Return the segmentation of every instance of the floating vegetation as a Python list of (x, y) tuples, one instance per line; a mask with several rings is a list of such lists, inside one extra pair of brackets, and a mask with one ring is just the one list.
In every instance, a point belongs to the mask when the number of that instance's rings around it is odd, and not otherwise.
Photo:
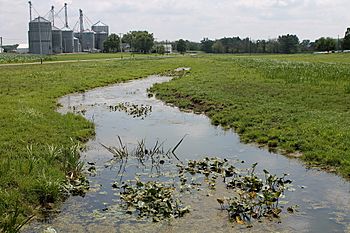
[(127, 214), (128, 213), (132, 214), (136, 212), (137, 215), (141, 217), (150, 217), (154, 222), (158, 222), (165, 219), (181, 217), (190, 212), (189, 206), (184, 207), (179, 199), (174, 198), (175, 187), (167, 186), (161, 183), (150, 181), (146, 183), (142, 182), (138, 179), (133, 184), (129, 184), (125, 183), (122, 187), (124, 190), (120, 195), (121, 199), (126, 203)]
[[(220, 175), (227, 189), (234, 191), (232, 196), (228, 198), (221, 198), (217, 200), (220, 205), (222, 210), (226, 210), (228, 213), (230, 218), (240, 224), (264, 217), (273, 218), (278, 218), (282, 210), (281, 206), (279, 204), (279, 200), (283, 197), (286, 190), (291, 187), (292, 180), (286, 179), (287, 173), (280, 177), (271, 174), (266, 170), (264, 170), (264, 179), (259, 178), (255, 171), (257, 164), (253, 164), (250, 169), (238, 169), (229, 163), (227, 159), (211, 158), (207, 158), (197, 161), (189, 161), (187, 165), (178, 165), (180, 171), (179, 173), (182, 181), (187, 181), (186, 172), (194, 176), (200, 173), (206, 177), (205, 179), (209, 184), (209, 188), (215, 189), (216, 181)], [(288, 212), (292, 212), (290, 208), (288, 208)]]
[(133, 104), (128, 102), (123, 102), (125, 103), (120, 103), (116, 105), (112, 106), (113, 105), (108, 106), (109, 110), (112, 111), (121, 111), (125, 112), (129, 115), (134, 117), (135, 118), (139, 118), (143, 119), (149, 115), (152, 111), (152, 106), (144, 105), (140, 104), (142, 105)]
[[(279, 200), (284, 198), (285, 191), (291, 187), (292, 180), (286, 179), (287, 173), (280, 177), (271, 174), (265, 169), (260, 177), (256, 172), (257, 164), (253, 164), (250, 168), (244, 169), (236, 166), (245, 162), (239, 160), (232, 162), (226, 159), (214, 158), (207, 158), (200, 160), (191, 160), (184, 164), (176, 157), (171, 156), (181, 144), (185, 137), (181, 139), (173, 149), (167, 150), (163, 150), (163, 143), (156, 142), (154, 146), (149, 149), (146, 145), (145, 140), (138, 142), (136, 147), (129, 151), (127, 147), (118, 136), (119, 147), (108, 147), (103, 145), (121, 163), (118, 176), (123, 177), (123, 174), (126, 170), (128, 160), (137, 160), (139, 165), (146, 166), (151, 165), (151, 169), (143, 169), (141, 173), (135, 172), (134, 180), (119, 181), (112, 184), (113, 189), (118, 190), (121, 201), (126, 212), (141, 218), (150, 218), (156, 222), (166, 219), (182, 217), (186, 213), (190, 212), (190, 206), (184, 207), (180, 199), (181, 193), (191, 194), (196, 191), (201, 191), (204, 184), (206, 184), (208, 190), (216, 190), (217, 184), (224, 184), (227, 191), (224, 195), (228, 196), (217, 199), (222, 211), (227, 211), (229, 219), (241, 224), (249, 223), (262, 218), (279, 218), (283, 208), (282, 205), (287, 204), (287, 202)], [(284, 212), (293, 213), (292, 206)], [(160, 172), (162, 166), (166, 166), (166, 172)], [(153, 176), (153, 168), (156, 167), (157, 175)], [(141, 176), (146, 182), (141, 181)]]

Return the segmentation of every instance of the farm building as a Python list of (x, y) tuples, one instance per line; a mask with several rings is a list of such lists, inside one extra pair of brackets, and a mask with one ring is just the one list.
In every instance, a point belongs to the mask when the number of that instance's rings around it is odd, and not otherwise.
[(27, 44), (19, 44), (16, 50), (16, 53), (25, 54), (25, 53), (29, 53), (29, 45)]

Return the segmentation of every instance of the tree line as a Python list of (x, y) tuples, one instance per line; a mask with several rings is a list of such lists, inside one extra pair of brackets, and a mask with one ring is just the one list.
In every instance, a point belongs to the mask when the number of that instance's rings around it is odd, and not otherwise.
[[(177, 51), (180, 53), (184, 53), (187, 51), (202, 51), (208, 53), (273, 53), (290, 54), (302, 52), (302, 53), (319, 51), (322, 52), (329, 52), (337, 50), (350, 50), (350, 29), (349, 27), (345, 33), (344, 38), (338, 39), (327, 37), (322, 37), (314, 41), (306, 40), (300, 41), (297, 35), (288, 34), (286, 35), (282, 35), (275, 39), (261, 40), (251, 40), (250, 38), (230, 37), (225, 37), (220, 39), (212, 40), (208, 38), (204, 38), (200, 43), (182, 39), (168, 43), (172, 45), (172, 49)], [(164, 46), (165, 43), (155, 41), (153, 34), (146, 31), (131, 31), (123, 36), (122, 38), (115, 34), (111, 34), (104, 43), (104, 52), (119, 52), (121, 49), (133, 52), (142, 53), (156, 53), (163, 54), (166, 52)]]
[(242, 39), (239, 37), (223, 38), (215, 40), (211, 40), (207, 38), (203, 39), (200, 44), (201, 50), (208, 53), (275, 53), (290, 54), (302, 52), (313, 52), (317, 51), (322, 52), (329, 52), (337, 50), (350, 50), (350, 28), (348, 28), (345, 34), (344, 38), (338, 39), (327, 37), (322, 37), (312, 42), (310, 40), (306, 40), (300, 41), (298, 37), (294, 35), (289, 34), (280, 36), (276, 39), (262, 40), (256, 40), (254, 41), (249, 38)]

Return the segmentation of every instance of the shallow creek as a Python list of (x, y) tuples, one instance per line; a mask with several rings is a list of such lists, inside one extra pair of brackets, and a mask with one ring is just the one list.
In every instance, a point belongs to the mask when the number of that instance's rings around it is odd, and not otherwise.
[[(210, 120), (205, 116), (192, 113), (181, 112), (178, 108), (167, 105), (157, 99), (148, 97), (147, 89), (156, 83), (170, 81), (170, 77), (149, 76), (150, 77), (129, 82), (92, 90), (85, 93), (68, 95), (59, 100), (63, 107), (58, 111), (64, 114), (71, 112), (79, 112), (96, 125), (96, 137), (88, 142), (87, 149), (81, 158), (87, 163), (96, 163), (96, 174), (89, 176), (91, 188), (85, 197), (70, 197), (62, 206), (59, 214), (44, 222), (34, 222), (26, 227), (22, 232), (41, 232), (49, 227), (53, 228), (58, 232), (225, 232), (240, 231), (259, 232), (263, 231), (284, 232), (345, 232), (350, 231), (350, 184), (339, 177), (325, 172), (305, 168), (298, 160), (289, 158), (260, 149), (253, 145), (241, 144), (239, 138), (233, 131), (228, 131), (210, 124)], [(289, 201), (285, 206), (299, 205), (298, 211), (294, 213), (283, 212), (280, 220), (255, 222), (252, 228), (229, 221), (225, 211), (221, 211), (216, 199), (224, 196), (224, 190), (219, 186), (216, 191), (205, 191), (183, 196), (184, 202), (191, 206), (191, 212), (182, 218), (154, 223), (150, 221), (135, 219), (121, 211), (119, 204), (118, 190), (112, 188), (113, 183), (122, 179), (134, 179), (135, 172), (146, 173), (150, 170), (137, 170), (139, 165), (132, 161), (124, 170), (122, 178), (120, 174), (120, 165), (112, 162), (113, 156), (100, 143), (109, 146), (119, 146), (118, 135), (129, 148), (135, 147), (138, 141), (144, 139), (147, 144), (151, 146), (158, 142), (164, 142), (164, 148), (174, 147), (184, 135), (187, 135), (176, 151), (176, 155), (180, 160), (185, 162), (190, 159), (201, 159), (207, 156), (225, 158), (233, 160), (238, 159), (246, 161), (242, 166), (248, 166), (254, 163), (258, 163), (258, 172), (267, 169), (273, 174), (281, 175), (285, 173), (290, 174), (289, 179), (293, 180), (294, 191), (287, 191), (285, 201)], [(123, 111), (111, 111), (110, 107), (124, 102), (146, 106), (152, 106), (152, 110), (147, 116), (135, 117)], [(168, 171), (165, 166), (164, 172)]]

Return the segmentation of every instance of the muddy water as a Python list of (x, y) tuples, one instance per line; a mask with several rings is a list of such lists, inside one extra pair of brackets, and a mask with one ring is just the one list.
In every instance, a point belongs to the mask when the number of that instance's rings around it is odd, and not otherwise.
[[(96, 124), (96, 137), (88, 143), (88, 149), (83, 156), (83, 161), (96, 163), (97, 173), (89, 176), (91, 188), (85, 197), (71, 197), (65, 202), (57, 216), (44, 222), (35, 222), (26, 228), (23, 232), (41, 232), (48, 227), (53, 227), (58, 232), (231, 232), (236, 230), (254, 232), (268, 231), (289, 232), (345, 232), (350, 231), (350, 184), (337, 176), (314, 170), (308, 170), (295, 159), (289, 159), (280, 155), (267, 152), (252, 145), (241, 144), (238, 137), (233, 131), (225, 131), (219, 127), (212, 126), (209, 119), (202, 115), (180, 112), (177, 108), (169, 106), (154, 98), (148, 98), (146, 90), (154, 84), (169, 81), (169, 77), (150, 76), (149, 78), (93, 90), (86, 93), (69, 95), (61, 99), (60, 103), (64, 106), (60, 111), (62, 113), (83, 111), (85, 117)], [(216, 198), (225, 196), (225, 190), (219, 186), (216, 191), (200, 191), (194, 194), (184, 195), (183, 199), (185, 203), (191, 205), (192, 211), (183, 218), (159, 223), (153, 223), (132, 218), (121, 211), (119, 204), (118, 190), (112, 189), (112, 183), (121, 179), (119, 164), (112, 161), (113, 156), (99, 143), (110, 146), (118, 146), (117, 136), (121, 137), (124, 143), (131, 148), (140, 140), (145, 139), (147, 144), (154, 145), (156, 141), (164, 142), (164, 148), (172, 148), (185, 134), (187, 136), (176, 152), (180, 160), (185, 161), (189, 159), (200, 159), (206, 156), (214, 156), (231, 159), (240, 159), (246, 161), (246, 166), (257, 162), (259, 170), (266, 169), (275, 174), (289, 173), (294, 185), (295, 190), (286, 192), (286, 206), (299, 205), (298, 212), (291, 214), (284, 211), (279, 221), (269, 221), (255, 222), (252, 229), (228, 221), (226, 213), (221, 211)], [(125, 102), (152, 106), (152, 111), (148, 116), (136, 118), (122, 111), (113, 111), (107, 106)], [(132, 164), (124, 170), (123, 179), (132, 179), (137, 171), (137, 164)]]

